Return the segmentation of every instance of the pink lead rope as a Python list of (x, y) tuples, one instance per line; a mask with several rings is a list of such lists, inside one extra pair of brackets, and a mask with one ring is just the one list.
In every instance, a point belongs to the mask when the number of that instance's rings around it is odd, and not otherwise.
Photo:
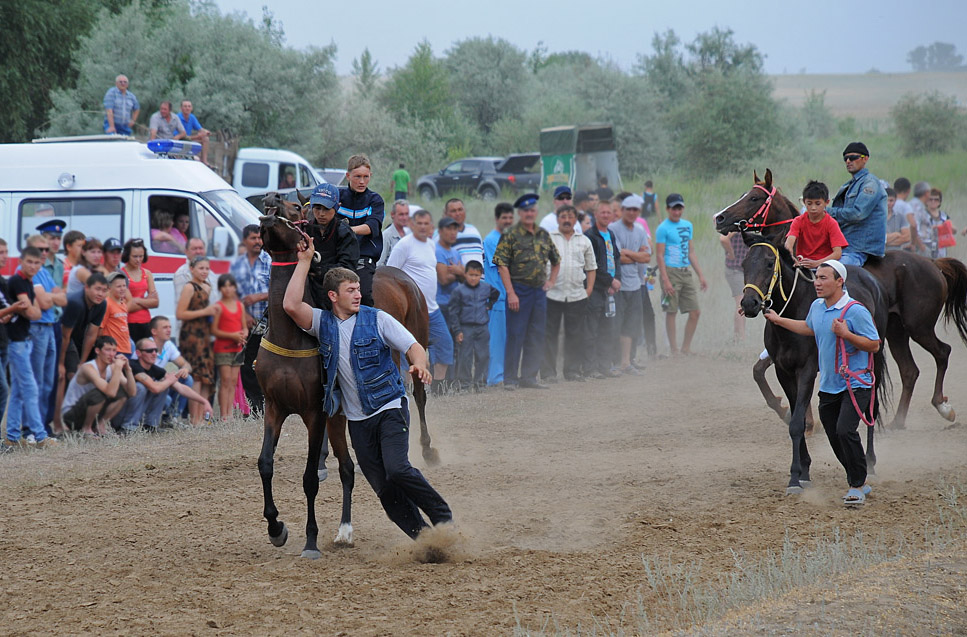
[[(850, 381), (852, 379), (865, 386), (875, 388), (874, 356), (872, 352), (868, 352), (868, 367), (858, 372), (851, 371), (848, 364), (849, 356), (846, 351), (845, 339), (837, 336), (836, 353), (836, 367), (840, 375), (845, 379), (850, 397), (854, 407), (862, 420), (869, 428), (875, 425), (873, 413), (875, 396), (871, 395), (869, 407), (869, 419), (860, 408), (855, 397)], [(851, 300), (843, 309), (839, 318), (844, 319), (849, 308), (855, 304), (860, 304), (858, 300)], [(861, 376), (864, 372), (869, 372), (871, 376), (871, 382), (866, 382)]]

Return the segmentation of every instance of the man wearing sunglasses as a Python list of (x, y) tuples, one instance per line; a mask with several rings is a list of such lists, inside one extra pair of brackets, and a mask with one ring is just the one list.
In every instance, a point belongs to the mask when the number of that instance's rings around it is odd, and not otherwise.
[[(546, 215), (540, 222), (540, 226), (550, 233), (558, 232), (557, 212), (565, 206), (571, 206), (573, 199), (572, 191), (570, 187), (561, 185), (554, 189), (553, 200), (554, 211)], [(573, 229), (576, 234), (582, 234), (581, 226), (578, 222)]]
[(863, 142), (851, 142), (842, 153), (847, 170), (853, 177), (842, 186), (826, 212), (837, 221), (844, 236), (849, 243), (843, 250), (840, 262), (849, 265), (863, 266), (870, 255), (882, 257), (885, 253), (886, 241), (887, 198), (885, 189), (877, 177), (866, 168), (870, 153)]
[(180, 383), (177, 375), (156, 364), (159, 356), (159, 347), (153, 338), (143, 338), (136, 345), (138, 358), (129, 360), (130, 369), (136, 383), (136, 394), (126, 402), (117, 419), (119, 433), (129, 433), (138, 429), (139, 424), (143, 424), (146, 431), (153, 432), (158, 431), (169, 388), (189, 400), (203, 404), (205, 411), (211, 413), (212, 409), (210, 403), (187, 385)]

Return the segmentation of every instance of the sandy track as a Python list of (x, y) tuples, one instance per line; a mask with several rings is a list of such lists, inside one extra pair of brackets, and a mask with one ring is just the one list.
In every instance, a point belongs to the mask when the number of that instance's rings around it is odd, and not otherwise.
[[(289, 421), (277, 455), (275, 489), (281, 516), (291, 529), (289, 544), (278, 550), (266, 539), (256, 461), (261, 433), (258, 424), (240, 423), (204, 430), (100, 443), (0, 459), (0, 476), (6, 491), (0, 547), (0, 602), (6, 613), (0, 633), (198, 634), (506, 634), (515, 628), (515, 613), (524, 628), (591, 626), (636, 629), (630, 610), (641, 591), (643, 606), (673, 628), (645, 584), (642, 555), (673, 562), (701, 562), (701, 578), (710, 581), (735, 564), (730, 550), (754, 556), (781, 547), (785, 534), (798, 546), (837, 530), (917, 543), (927, 521), (936, 520), (939, 480), (966, 481), (967, 428), (947, 425), (927, 404), (931, 372), (922, 374), (907, 430), (878, 438), (879, 474), (870, 504), (858, 512), (840, 506), (845, 477), (822, 436), (811, 438), (815, 487), (803, 497), (785, 497), (790, 445), (784, 428), (762, 402), (750, 378), (755, 347), (654, 363), (643, 377), (556, 385), (549, 391), (492, 392), (433, 400), (429, 413), (434, 442), (445, 462), (426, 469), (416, 450), (411, 456), (453, 507), (463, 539), (453, 562), (428, 566), (412, 560), (409, 541), (384, 516), (374, 495), (359, 475), (354, 503), (355, 548), (336, 549), (324, 540), (320, 561), (300, 560), (305, 521), (301, 484), (306, 434), (299, 420)], [(322, 540), (332, 539), (338, 521), (339, 489), (330, 460), (331, 479), (322, 485), (318, 509)], [(967, 351), (957, 342), (946, 386), (955, 406), (967, 416)], [(884, 596), (864, 601), (868, 613), (890, 600)], [(950, 573), (962, 572), (963, 563), (953, 556)], [(848, 627), (852, 616), (846, 608), (838, 625)]]

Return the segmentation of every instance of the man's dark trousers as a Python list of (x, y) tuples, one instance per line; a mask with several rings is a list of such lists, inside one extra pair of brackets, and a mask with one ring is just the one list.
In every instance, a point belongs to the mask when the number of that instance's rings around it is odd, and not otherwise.
[[(857, 430), (860, 418), (847, 390), (834, 394), (820, 391), (818, 409), (820, 418), (834, 454), (846, 470), (849, 487), (858, 488), (865, 484), (867, 476), (867, 465), (860, 435)], [(868, 389), (857, 388), (853, 391), (858, 407), (868, 415), (872, 391)]]
[(562, 320), (564, 325), (564, 351), (563, 374), (568, 379), (581, 375), (581, 371), (584, 361), (587, 337), (586, 329), (587, 299), (567, 302), (548, 299), (544, 358), (541, 370), (541, 379), (548, 379), (556, 376), (560, 328)]
[(519, 308), (516, 313), (508, 308), (506, 316), (507, 328), (505, 355), (504, 385), (516, 385), (520, 382), (536, 383), (537, 375), (543, 360), (546, 323), (546, 292), (540, 287), (534, 287), (520, 283), (514, 282), (513, 288), (519, 300)]
[(606, 317), (607, 295), (595, 289), (588, 301), (588, 325), (586, 346), (587, 374), (595, 372), (608, 373), (612, 368), (617, 351), (618, 337), (618, 317)]
[(409, 416), (406, 399), (402, 398), (402, 408), (384, 410), (364, 420), (348, 422), (350, 437), (360, 468), (377, 495), (389, 518), (410, 537), (414, 539), (427, 525), (419, 511), (424, 511), (434, 525), (451, 521), (452, 513), (446, 502), (430, 485), (419, 471), (410, 465), (408, 457), (409, 441)]
[(262, 334), (257, 334), (253, 332), (249, 337), (245, 346), (243, 362), (240, 372), (242, 384), (250, 408), (254, 413), (264, 414), (264, 397), (255, 373), (254, 365), (261, 344)]

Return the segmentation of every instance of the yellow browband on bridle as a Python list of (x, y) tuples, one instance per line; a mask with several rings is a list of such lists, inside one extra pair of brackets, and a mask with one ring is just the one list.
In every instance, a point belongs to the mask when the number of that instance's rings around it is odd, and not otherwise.
[(294, 350), (281, 347), (270, 342), (265, 338), (263, 336), (260, 346), (270, 352), (288, 358), (309, 358), (319, 355), (318, 349), (310, 349)]
[(788, 298), (784, 291), (781, 276), (781, 266), (779, 253), (777, 248), (771, 244), (766, 242), (758, 242), (749, 247), (762, 246), (766, 246), (772, 251), (776, 258), (774, 269), (767, 293), (764, 294), (760, 288), (753, 284), (749, 283), (745, 284), (743, 290), (748, 289), (752, 289), (759, 295), (762, 300), (763, 304), (771, 304), (771, 295), (778, 280), (779, 283), (780, 293), (784, 302)]

